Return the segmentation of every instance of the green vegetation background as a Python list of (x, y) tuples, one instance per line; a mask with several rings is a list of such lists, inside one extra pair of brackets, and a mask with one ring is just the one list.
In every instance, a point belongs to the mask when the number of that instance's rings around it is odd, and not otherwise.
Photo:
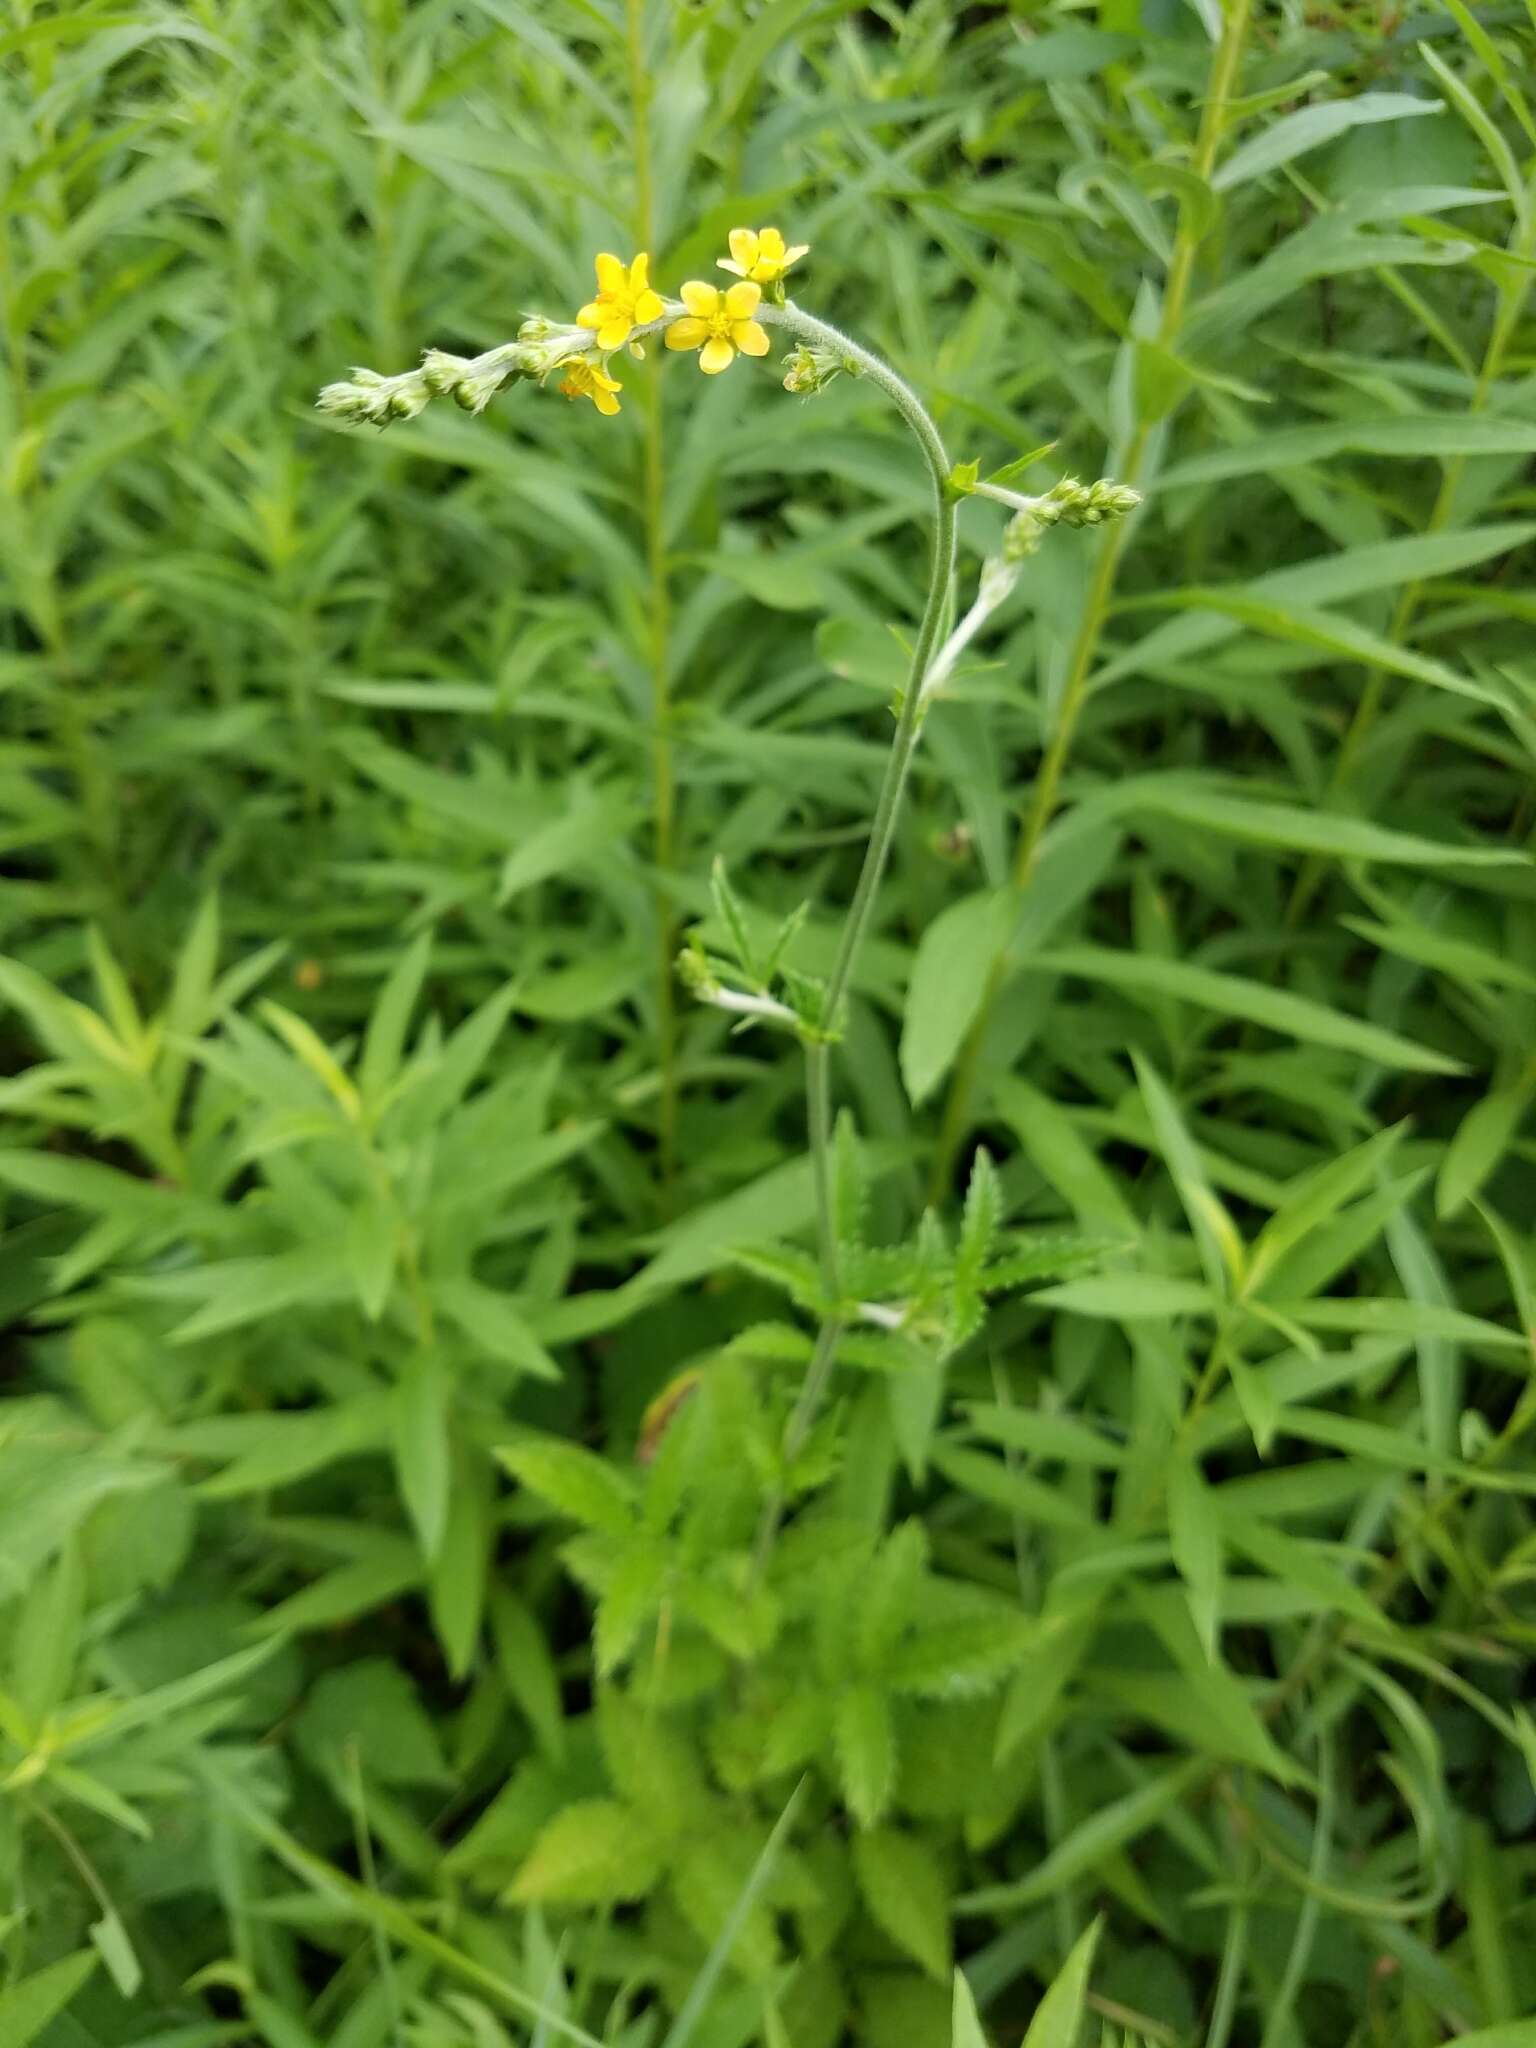
[[(684, 2048), (978, 2048), (949, 1973), (962, 1961), (990, 2040), (1069, 2048), (1079, 1988), (1036, 2006), (1098, 1914), (1086, 2038), (1238, 2048), (1529, 2044), (1536, 1991), (1531, 1330), (1536, 891), (1532, 868), (1536, 192), (1530, 8), (1143, 0), (855, 8), (838, 0), (15, 1), (0, 34), (0, 578), (1, 1109), (0, 2040), (6, 2048), (494, 2048), (571, 2039)], [(1053, 535), (929, 727), (838, 1064), (847, 1222), (879, 1249), (907, 1238), (929, 1199), (952, 1232), (978, 1144), (995, 1160), (1016, 1292), (953, 1354), (921, 1329), (849, 1342), (766, 1570), (751, 1555), (803, 1359), (811, 1196), (796, 1049), (687, 1004), (669, 965), (722, 853), (756, 917), (812, 903), (795, 963), (824, 969), (851, 889), (923, 572), (921, 468), (880, 394), (849, 380), (804, 403), (764, 364), (624, 363), (620, 419), (520, 386), (474, 421), (441, 406), (382, 437), (343, 433), (310, 406), (349, 362), (400, 370), (428, 343), (470, 353), (588, 297), (594, 253), (648, 247), (662, 288), (710, 274), (730, 226), (773, 222), (812, 246), (794, 291), (888, 355), (931, 404), (955, 457), (1133, 480), (1149, 501), (1129, 528)], [(999, 529), (977, 501), (962, 507), (962, 600)]]

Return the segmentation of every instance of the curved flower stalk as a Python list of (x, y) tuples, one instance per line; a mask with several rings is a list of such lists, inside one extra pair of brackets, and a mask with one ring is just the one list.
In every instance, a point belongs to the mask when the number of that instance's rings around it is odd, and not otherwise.
[[(693, 354), (706, 376), (728, 372), (738, 357), (763, 358), (771, 352), (770, 328), (783, 328), (795, 345), (782, 364), (782, 388), (805, 397), (821, 393), (840, 376), (862, 377), (882, 390), (899, 410), (918, 444), (931, 479), (933, 512), (928, 588), (861, 868), (827, 980), (819, 983), (788, 968), (782, 959), (798, 921), (792, 918), (766, 956), (755, 955), (741, 910), (722, 872), (715, 875), (715, 905), (736, 957), (722, 960), (691, 942), (678, 967), (695, 998), (736, 1018), (738, 1028), (766, 1025), (794, 1033), (806, 1048), (809, 1135), (815, 1178), (824, 1315), (805, 1379), (786, 1429), (783, 1463), (792, 1465), (816, 1418), (844, 1328), (860, 1316), (860, 1303), (844, 1300), (832, 1199), (831, 1048), (839, 1036), (843, 1007), (891, 846), (908, 774), (927, 711), (952, 680), (967, 650), (1054, 525), (1091, 526), (1120, 517), (1139, 503), (1138, 493), (1104, 478), (1087, 486), (1067, 477), (1037, 497), (1008, 489), (1006, 479), (1050, 451), (1040, 450), (983, 481), (977, 464), (952, 465), (937, 427), (922, 401), (885, 361), (785, 296), (784, 274), (810, 252), (767, 227), (733, 229), (720, 267), (739, 280), (725, 288), (694, 278), (671, 299), (650, 284), (649, 254), (596, 256), (596, 294), (568, 324), (530, 315), (512, 340), (470, 359), (429, 348), (418, 368), (389, 377), (363, 368), (319, 393), (318, 408), (350, 423), (382, 426), (417, 415), (437, 397), (478, 415), (497, 392), (520, 381), (555, 386), (566, 398), (588, 397), (604, 416), (620, 412), (623, 386), (612, 370), (624, 351), (642, 358), (646, 341), (659, 332), (670, 352)], [(975, 600), (943, 638), (954, 573), (957, 504), (968, 494), (998, 503), (1013, 513), (996, 554), (983, 565)], [(770, 1500), (757, 1548), (760, 1563), (772, 1545), (784, 1503)]]

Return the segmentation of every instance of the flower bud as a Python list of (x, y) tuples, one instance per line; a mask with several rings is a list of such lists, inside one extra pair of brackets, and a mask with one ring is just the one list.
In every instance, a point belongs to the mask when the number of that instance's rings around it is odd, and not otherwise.
[(821, 393), (841, 374), (860, 375), (859, 367), (855, 361), (827, 350), (800, 345), (785, 360), (784, 390), (795, 394), (812, 395)]
[(434, 394), (447, 395), (463, 410), (478, 415), (507, 379), (523, 373), (521, 343), (503, 344), (472, 359), (466, 359), (432, 348), (424, 353), (421, 376)]
[(351, 378), (324, 387), (316, 398), (316, 408), (356, 424), (386, 425), (393, 419), (414, 417), (427, 405), (432, 393), (419, 371), (388, 377), (362, 367), (354, 367)]

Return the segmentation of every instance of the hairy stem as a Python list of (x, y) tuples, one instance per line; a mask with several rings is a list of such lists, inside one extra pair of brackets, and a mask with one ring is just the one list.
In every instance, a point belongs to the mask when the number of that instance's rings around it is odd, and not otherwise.
[[(835, 1029), (869, 924), (895, 832), (906, 782), (922, 725), (922, 683), (934, 653), (949, 597), (955, 557), (955, 507), (946, 487), (951, 465), (936, 426), (919, 399), (889, 366), (838, 330), (793, 306), (763, 305), (759, 317), (839, 355), (893, 399), (912, 431), (927, 462), (933, 487), (933, 532), (927, 593), (862, 864), (827, 986), (825, 1015), (829, 1029)], [(807, 1047), (808, 1127), (815, 1185), (819, 1260), (829, 1303), (782, 1444), (786, 1472), (806, 1442), (825, 1396), (844, 1322), (840, 1303), (841, 1285), (832, 1198), (831, 1144), (832, 1120), (830, 1045), (822, 1043)], [(764, 1571), (783, 1517), (785, 1498), (781, 1489), (766, 1501), (754, 1553), (754, 1580)]]

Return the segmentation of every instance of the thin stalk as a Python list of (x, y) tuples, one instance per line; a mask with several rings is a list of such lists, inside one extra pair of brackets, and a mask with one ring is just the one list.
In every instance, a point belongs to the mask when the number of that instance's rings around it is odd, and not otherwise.
[[(649, 595), (647, 662), (650, 671), (652, 730), (652, 855), (657, 877), (655, 889), (657, 1050), (659, 1077), (657, 1121), (658, 1169), (663, 1208), (670, 1209), (676, 1161), (678, 1099), (675, 925), (667, 880), (674, 858), (676, 797), (670, 682), (670, 591), (666, 541), (661, 378), (654, 368), (639, 384), (643, 427), (642, 515)], [(634, 233), (637, 248), (653, 250), (655, 211), (650, 113), (651, 82), (643, 38), (643, 0), (626, 0), (626, 45), (632, 118), (632, 154), (635, 182)]]
[[(1378, 668), (1367, 670), (1365, 684), (1338, 750), (1328, 782), (1327, 797), (1331, 802), (1347, 785), (1381, 709), (1387, 684), (1386, 672)], [(1470, 417), (1481, 413), (1502, 370), (1504, 357), (1532, 287), (1533, 277), (1528, 272), (1502, 296), (1467, 412)], [(1425, 533), (1438, 534), (1450, 522), (1467, 457), (1457, 456), (1447, 459)], [(1396, 605), (1388, 636), (1394, 646), (1404, 641), (1422, 604), (1426, 586), (1424, 578), (1406, 584)], [(1323, 861), (1314, 856), (1301, 869), (1287, 909), (1287, 923), (1298, 923), (1313, 898), (1324, 873)], [(1536, 253), (1536, 211), (1534, 207), (1527, 223), (1512, 236), (1513, 252), (1528, 263)]]
[[(923, 722), (922, 685), (936, 647), (953, 574), (956, 532), (954, 503), (946, 488), (951, 465), (936, 426), (916, 395), (885, 363), (838, 330), (790, 304), (764, 304), (758, 316), (843, 357), (894, 401), (914, 434), (928, 464), (933, 487), (934, 521), (927, 594), (862, 864), (827, 985), (824, 1014), (829, 1029), (835, 1029), (870, 921), (897, 825), (903, 793)], [(804, 1379), (785, 1431), (781, 1455), (786, 1472), (804, 1446), (820, 1410), (844, 1326), (836, 1233), (832, 1208), (830, 1044), (823, 1042), (807, 1046), (808, 1129), (816, 1196), (819, 1261), (830, 1307), (821, 1323)], [(785, 1499), (782, 1489), (766, 1500), (754, 1550), (753, 1581), (764, 1572), (783, 1518)]]
[[(1295, 2002), (1304, 1983), (1315, 1940), (1322, 1901), (1314, 1888), (1302, 1899), (1280, 1989), (1268, 2012), (1260, 2048), (1276, 2048), (1291, 2035)], [(1332, 1739), (1326, 1732), (1321, 1736), (1318, 1776), (1319, 1786), (1309, 1873), (1314, 1886), (1321, 1886), (1327, 1878), (1331, 1847), (1335, 1800)]]
[(1204, 2048), (1227, 2048), (1236, 2015), (1247, 1959), (1249, 1931), (1248, 1906), (1244, 1900), (1233, 1905), (1228, 1918), (1217, 1984)]
[(829, 1227), (833, 1209), (832, 1182), (832, 1125), (830, 1045), (824, 1041), (807, 1044), (805, 1056), (808, 1130), (813, 1167), (818, 1225), (818, 1251), (823, 1285), (828, 1301), (836, 1301), (840, 1294), (840, 1276), (835, 1229)]
[[(1039, 769), (1015, 856), (1012, 887), (1022, 895), (1032, 880), (1043, 837), (1057, 807), (1062, 778), (1071, 751), (1129, 530), (1122, 520), (1104, 531), (1071, 653), (1055, 725)], [(930, 1198), (936, 1201), (947, 1191), (957, 1151), (966, 1127), (980, 1059), (994, 1009), (1008, 970), (1005, 950), (993, 962), (978, 1013), (962, 1047), (945, 1106), (930, 1186)], [(1224, 131), (1248, 27), (1251, 0), (1228, 0), (1213, 66), (1210, 89), (1203, 106), (1191, 168), (1200, 181), (1209, 182)], [(1187, 208), (1182, 215), (1166, 279), (1157, 340), (1166, 349), (1180, 330), (1202, 238)], [(1140, 485), (1153, 423), (1138, 420), (1116, 472), (1119, 479), (1134, 488)]]

